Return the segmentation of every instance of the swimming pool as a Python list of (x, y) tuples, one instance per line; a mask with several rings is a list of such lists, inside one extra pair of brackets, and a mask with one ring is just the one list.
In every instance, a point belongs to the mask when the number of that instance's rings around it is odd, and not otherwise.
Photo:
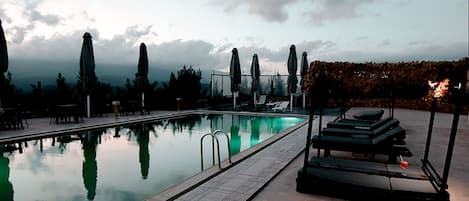
[[(225, 130), (230, 137), (230, 152), (234, 155), (265, 140), (286, 129), (303, 122), (304, 118), (292, 117), (277, 117), (243, 116), (223, 114), (213, 115), (192, 115), (187, 117), (119, 127), (101, 129), (64, 136), (34, 140), (8, 145), (3, 145), (4, 152), (0, 157), (0, 200), (58, 200), (141, 200), (155, 194), (200, 172), (200, 139), (202, 135), (217, 129)], [(211, 144), (208, 139), (205, 144), (204, 168), (211, 165)], [(220, 137), (220, 149), (222, 160), (227, 158), (227, 150), (224, 139)]]

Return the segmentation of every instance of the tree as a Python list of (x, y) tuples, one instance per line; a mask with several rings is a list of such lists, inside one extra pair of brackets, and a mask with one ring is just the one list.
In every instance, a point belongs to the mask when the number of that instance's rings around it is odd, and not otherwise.
[(33, 99), (34, 99), (33, 105), (36, 110), (42, 112), (45, 106), (44, 107), (45, 90), (44, 90), (40, 81), (38, 81), (36, 85), (32, 84), (30, 85), (32, 88)]
[(277, 73), (275, 80), (275, 95), (278, 96), (284, 96), (283, 88), (285, 84), (284, 83), (279, 73)]
[(2, 103), (2, 106), (6, 107), (9, 106), (17, 106), (15, 105), (17, 102), (18, 96), (20, 96), (21, 90), (17, 89), (16, 88), (14, 84), (12, 82), (12, 77), (10, 72), (8, 72), (6, 78), (2, 80), (2, 83), (0, 83), (0, 87), (2, 87), (2, 93), (0, 94)]
[(200, 82), (201, 78), (201, 72), (200, 70), (196, 71), (191, 66), (187, 69), (186, 66), (182, 66), (184, 67), (179, 71), (178, 70), (177, 87), (179, 89), (177, 95), (181, 97), (186, 100), (191, 101), (195, 100), (199, 98), (201, 93), (201, 86)]
[(177, 72), (177, 79), (173, 72), (171, 73), (168, 85), (167, 84), (166, 91), (169, 98), (173, 100), (178, 97), (183, 98), (185, 102), (193, 102), (201, 96), (201, 86), (200, 81), (202, 76), (200, 70), (194, 70), (191, 65), (188, 69), (184, 64), (182, 69)]
[(69, 102), (72, 100), (70, 90), (67, 84), (66, 83), (65, 79), (60, 72), (58, 75), (56, 81), (56, 99), (58, 104), (64, 104)]

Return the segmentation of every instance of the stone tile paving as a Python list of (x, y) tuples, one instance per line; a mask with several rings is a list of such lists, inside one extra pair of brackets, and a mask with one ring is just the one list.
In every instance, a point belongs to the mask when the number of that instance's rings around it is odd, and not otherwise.
[(53, 122), (51, 123), (49, 118), (35, 118), (27, 120), (28, 124), (24, 129), (8, 130), (0, 130), (0, 142), (7, 140), (11, 140), (16, 138), (29, 137), (39, 136), (46, 135), (53, 133), (57, 133), (69, 131), (75, 129), (82, 129), (103, 126), (115, 124), (119, 124), (138, 121), (147, 120), (154, 118), (171, 115), (188, 113), (193, 111), (176, 112), (166, 111), (152, 111), (151, 114), (139, 115), (121, 116), (117, 119), (114, 118), (113, 114), (106, 114), (102, 117), (85, 118), (82, 122), (78, 123), (65, 123), (57, 124)]
[[(469, 183), (469, 126), (467, 114), (463, 114), (460, 118), (451, 168), (448, 182), (451, 201), (465, 201), (469, 200), (469, 193), (468, 189)], [(304, 153), (297, 158), (257, 194), (252, 200), (257, 201), (268, 201), (272, 200), (293, 201), (301, 200), (304, 201), (338, 201), (342, 199), (312, 194), (305, 194), (296, 192), (296, 182), (297, 172), (303, 165)], [(401, 127), (405, 129), (407, 134), (406, 143), (406, 147), (410, 149), (414, 156), (410, 158), (405, 158), (411, 166), (420, 167), (421, 165), (420, 159), (422, 158), (425, 146), (425, 142), (428, 129), (429, 112), (416, 110), (403, 109), (395, 108), (395, 116), (400, 122)], [(430, 156), (431, 156), (431, 161), (440, 173), (443, 168), (443, 161), (446, 154), (449, 133), (453, 116), (447, 113), (437, 113), (435, 119)], [(371, 109), (369, 108), (352, 108), (347, 113), (347, 117), (357, 112)], [(311, 149), (311, 155), (316, 155), (316, 149)], [(385, 117), (387, 114), (387, 108), (383, 108), (386, 112)]]
[[(228, 200), (232, 201), (237, 200), (248, 200), (274, 177), (294, 159), (304, 149), (307, 130), (307, 124), (302, 127), (269, 146), (247, 159), (243, 161), (206, 182), (176, 199), (180, 201), (199, 200)], [(323, 119), (323, 123), (334, 119), (335, 117), (328, 116)], [(314, 130), (318, 128), (318, 122), (314, 121), (313, 126)]]

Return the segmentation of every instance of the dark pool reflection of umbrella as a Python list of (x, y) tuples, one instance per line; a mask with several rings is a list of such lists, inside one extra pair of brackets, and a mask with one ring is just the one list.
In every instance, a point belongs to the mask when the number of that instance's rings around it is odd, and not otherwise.
[(307, 54), (306, 52), (303, 52), (302, 55), (300, 71), (301, 80), (300, 83), (301, 88), (303, 97), (303, 102), (302, 100), (303, 106), (304, 109), (305, 107), (305, 100), (304, 83), (304, 78), (306, 74), (308, 69), (308, 65)]
[(94, 200), (96, 194), (97, 176), (97, 172), (96, 149), (98, 142), (98, 133), (93, 132), (91, 133), (87, 133), (83, 141), (83, 150), (84, 160), (82, 166), (82, 174), (84, 185), (87, 191), (87, 200)]
[(5, 82), (4, 73), (6, 73), (8, 69), (8, 57), (7, 46), (5, 37), (1, 22), (1, 19), (0, 21), (0, 107), (2, 107), (1, 96), (3, 93), (4, 95), (4, 86)]
[(237, 117), (232, 116), (232, 123), (230, 129), (230, 151), (231, 155), (234, 155), (240, 152), (241, 148), (241, 137), (239, 134), (240, 126), (239, 128), (240, 119), (239, 121), (239, 116)]
[(297, 79), (296, 73), (297, 71), (297, 59), (296, 54), (295, 45), (291, 45), (290, 50), (290, 54), (289, 54), (287, 66), (289, 75), (288, 78), (288, 91), (290, 94), (290, 111), (292, 111), (293, 101), (293, 94), (296, 93), (298, 80)]
[(11, 182), (9, 180), (10, 172), (9, 163), (9, 159), (5, 157), (2, 155), (0, 155), (0, 200), (5, 201), (13, 201), (14, 195), (13, 186)]
[(91, 91), (94, 84), (96, 82), (95, 67), (94, 55), (92, 42), (92, 38), (90, 33), (86, 32), (83, 36), (83, 41), (81, 53), (80, 58), (80, 77), (82, 78), (83, 90), (86, 95), (87, 109), (87, 117), (90, 118), (91, 109), (90, 108), (90, 91)]
[(236, 96), (239, 90), (239, 86), (241, 83), (241, 71), (239, 58), (237, 49), (235, 48), (233, 48), (232, 52), (232, 56), (230, 66), (230, 71), (231, 87), (231, 91), (233, 95), (233, 109), (235, 109), (236, 105)]
[(256, 94), (258, 90), (259, 86), (259, 80), (260, 74), (259, 63), (257, 54), (254, 54), (251, 66), (251, 71), (252, 83), (252, 87), (251, 87), (253, 94), (253, 98), (255, 104), (256, 101)]
[(148, 83), (148, 66), (149, 66), (148, 62), (148, 58), (146, 46), (143, 42), (140, 45), (140, 51), (138, 63), (138, 71), (136, 76), (137, 78), (137, 87), (138, 89), (141, 93), (141, 101), (142, 111), (143, 113), (144, 105), (144, 91)]
[(149, 162), (150, 158), (149, 151), (149, 130), (147, 126), (148, 125), (142, 125), (137, 128), (137, 131), (134, 131), (137, 136), (137, 141), (139, 145), (139, 158), (141, 175), (143, 179), (147, 179), (148, 178), (149, 168)]
[(251, 131), (250, 142), (250, 146), (252, 147), (259, 143), (260, 131), (260, 122), (259, 118), (253, 117), (251, 121)]

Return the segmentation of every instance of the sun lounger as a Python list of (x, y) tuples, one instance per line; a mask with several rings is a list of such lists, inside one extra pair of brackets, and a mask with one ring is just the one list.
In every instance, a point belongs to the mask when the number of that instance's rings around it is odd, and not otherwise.
[(308, 166), (311, 167), (319, 167), (340, 170), (344, 170), (352, 172), (357, 172), (390, 177), (399, 178), (406, 178), (420, 180), (427, 180), (430, 178), (420, 170), (422, 169), (411, 165), (406, 169), (402, 169), (398, 164), (388, 163), (383, 163), (368, 161), (361, 161), (355, 160), (334, 158), (330, 157), (326, 158), (322, 158), (314, 157), (309, 161)]
[[(399, 121), (391, 117), (390, 117), (374, 122), (364, 122), (360, 120), (357, 123), (351, 120), (345, 121), (334, 121), (327, 124), (328, 127), (323, 129), (321, 133), (325, 136), (355, 137), (364, 138), (368, 137), (369, 139), (374, 138), (383, 133), (394, 128), (399, 127)], [(393, 136), (396, 144), (405, 145), (404, 139), (406, 138), (405, 131), (401, 131), (401, 132)]]
[(282, 101), (271, 109), (273, 110), (271, 111), (278, 112), (285, 112), (289, 104), (289, 102), (287, 101)]
[(377, 154), (381, 154), (388, 155), (390, 161), (396, 161), (397, 156), (401, 155), (406, 156), (412, 156), (412, 154), (407, 148), (398, 146), (394, 146), (399, 139), (404, 135), (405, 131), (400, 127), (396, 127), (386, 131), (377, 135), (355, 135), (349, 136), (327, 135), (319, 136), (317, 135), (312, 137), (313, 148), (323, 149), (327, 151), (332, 150), (369, 153)]
[[(449, 194), (445, 191), (441, 192), (436, 189), (429, 180), (429, 178), (424, 178), (396, 177), (391, 174), (390, 175), (374, 174), (373, 172), (367, 171), (368, 167), (366, 161), (356, 169), (363, 171), (351, 171), (346, 169), (325, 167), (321, 166), (310, 166), (306, 168), (306, 172), (300, 170), (297, 180), (297, 191), (302, 192), (312, 192), (355, 200), (435, 200), (444, 201), (449, 200)], [(384, 170), (382, 172), (386, 174), (391, 172)]]

